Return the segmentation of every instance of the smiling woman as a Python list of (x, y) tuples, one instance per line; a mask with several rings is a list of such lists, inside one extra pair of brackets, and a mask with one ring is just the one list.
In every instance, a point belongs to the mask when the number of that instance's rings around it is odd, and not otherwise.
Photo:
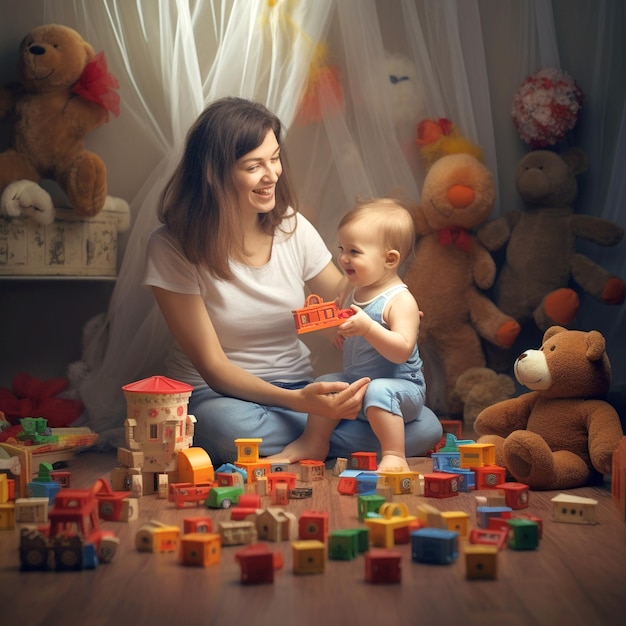
[[(359, 378), (348, 382), (313, 382), (309, 351), (295, 332), (291, 312), (303, 306), (306, 287), (330, 301), (339, 295), (341, 276), (319, 234), (296, 209), (289, 179), (282, 166), (280, 122), (265, 106), (239, 98), (225, 98), (212, 103), (191, 127), (181, 162), (163, 191), (159, 211), (163, 224), (150, 236), (145, 284), (153, 288), (156, 299), (174, 339), (168, 375), (194, 386), (189, 409), (197, 419), (193, 443), (206, 449), (215, 465), (237, 459), (235, 438), (255, 436), (262, 440), (261, 454), (276, 453), (303, 432), (307, 412), (314, 413), (338, 426), (327, 454), (346, 457), (356, 449), (377, 450), (378, 442), (368, 423), (355, 421), (369, 378)], [(433, 412), (416, 409), (406, 443), (411, 455), (425, 454), (441, 437), (441, 426)]]

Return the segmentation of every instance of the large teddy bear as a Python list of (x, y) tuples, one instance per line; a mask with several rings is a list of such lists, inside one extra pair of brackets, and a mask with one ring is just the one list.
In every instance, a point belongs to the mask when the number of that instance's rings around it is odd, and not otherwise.
[(518, 382), (533, 390), (518, 397), (502, 401), (484, 409), (478, 416), (474, 424), (474, 431), (480, 436), (478, 442), (496, 444), (496, 464), (506, 467), (516, 480), (536, 490), (574, 488), (598, 481), (602, 474), (610, 473), (612, 456), (623, 435), (618, 413), (604, 398), (609, 391), (611, 375), (610, 363), (605, 348), (605, 340), (602, 334), (594, 330), (586, 332), (553, 326), (545, 332), (540, 350), (527, 350), (517, 358), (513, 367)]
[[(436, 411), (455, 416), (461, 416), (463, 404), (455, 389), (458, 377), (471, 367), (484, 367), (486, 361), (481, 338), (502, 348), (509, 348), (514, 342), (520, 329), (519, 324), (511, 317), (503, 313), (483, 292), (491, 286), (495, 278), (496, 270), (494, 259), (471, 231), (490, 216), (495, 197), (495, 186), (492, 174), (475, 154), (449, 152), (445, 146), (449, 136), (455, 145), (469, 143), (459, 139), (454, 132), (455, 126), (444, 120), (439, 120), (440, 133), (432, 123), (420, 124), (421, 135), (435, 138), (428, 145), (428, 161), (432, 162), (424, 180), (420, 204), (413, 210), (417, 236), (413, 260), (404, 275), (404, 281), (416, 298), (424, 315), (420, 325), (419, 344), (429, 391), (428, 404)], [(433, 143), (439, 143), (444, 156), (434, 158)], [(436, 397), (438, 380), (443, 380), (444, 389)]]
[(107, 170), (99, 155), (85, 149), (83, 140), (86, 135), (108, 121), (110, 111), (117, 115), (119, 111), (118, 82), (107, 71), (103, 54), (96, 55), (91, 45), (76, 31), (63, 25), (50, 24), (35, 28), (21, 41), (18, 64), (20, 83), (0, 89), (0, 117), (12, 116), (11, 148), (0, 154), (0, 213), (12, 217), (29, 214), (41, 223), (50, 223), (55, 215), (50, 195), (37, 184), (42, 179), (53, 179), (67, 196), (71, 207), (79, 216), (94, 216), (103, 209), (107, 195)]
[(516, 171), (516, 188), (525, 207), (521, 210), (515, 210), (480, 227), (477, 232), (482, 243), (490, 250), (494, 251), (506, 246), (505, 260), (495, 284), (494, 299), (500, 309), (514, 318), (523, 326), (533, 320), (542, 332), (554, 324), (568, 326), (573, 320), (579, 308), (579, 295), (569, 284), (571, 278), (586, 292), (605, 304), (622, 304), (625, 296), (625, 285), (622, 279), (615, 276), (575, 249), (576, 237), (604, 246), (616, 245), (622, 238), (624, 229), (611, 221), (587, 215), (575, 214), (572, 206), (577, 194), (577, 176), (587, 168), (586, 154), (579, 149), (571, 149), (561, 155), (551, 150), (535, 150), (525, 155), (518, 164)]

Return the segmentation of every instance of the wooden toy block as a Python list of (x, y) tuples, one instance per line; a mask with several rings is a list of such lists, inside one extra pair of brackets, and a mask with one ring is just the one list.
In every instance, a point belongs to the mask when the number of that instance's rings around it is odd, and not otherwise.
[(323, 461), (313, 460), (303, 460), (299, 462), (301, 470), (300, 479), (305, 482), (309, 482), (323, 480), (325, 472), (325, 465)]
[(241, 474), (236, 472), (219, 472), (215, 474), (215, 478), (216, 486), (228, 486), (243, 485), (244, 483), (243, 479)]
[(357, 558), (359, 551), (359, 534), (357, 529), (339, 529), (331, 532), (328, 538), (328, 558), (332, 560), (351, 560)]
[(459, 533), (459, 536), (465, 538), (469, 536), (470, 515), (465, 512), (461, 511), (442, 511), (441, 516), (445, 523), (447, 529)]
[(257, 494), (262, 497), (268, 495), (268, 481), (266, 476), (262, 476), (257, 479), (255, 483), (256, 489)]
[(497, 577), (497, 568), (498, 548), (488, 545), (466, 545), (464, 548), (466, 575), (467, 580), (495, 580)]
[(229, 521), (222, 521), (218, 523), (218, 532), (221, 538), (222, 545), (239, 545), (256, 543), (258, 539), (258, 533), (256, 527), (255, 522), (250, 520), (231, 520)]
[(504, 492), (492, 490), (482, 490), (479, 495), (474, 496), (477, 506), (484, 506), (501, 507), (508, 506)]
[(322, 542), (326, 541), (328, 535), (329, 521), (329, 514), (325, 511), (317, 511), (309, 510), (302, 513), (298, 521), (298, 538), (301, 540), (317, 540)]
[(381, 506), (387, 501), (384, 497), (377, 494), (372, 494), (368, 495), (360, 495), (357, 499), (357, 513), (360, 520), (365, 519), (369, 513), (378, 513)]
[(176, 552), (179, 547), (180, 537), (180, 529), (176, 526), (164, 524), (156, 520), (152, 520), (140, 526), (135, 536), (135, 546), (138, 551), (147, 552)]
[(464, 443), (457, 446), (460, 454), (460, 467), (473, 469), (489, 465), (495, 465), (495, 444)]
[(131, 450), (120, 446), (117, 451), (117, 457), (119, 464), (127, 468), (136, 468), (141, 469), (144, 461), (142, 450)]
[(422, 528), (411, 533), (411, 540), (412, 560), (415, 562), (438, 564), (449, 564), (456, 560), (458, 555), (458, 533), (451, 531), (438, 528)]
[(211, 533), (213, 530), (213, 522), (211, 517), (196, 517), (192, 518), (183, 518), (183, 534), (200, 533)]
[(320, 574), (324, 572), (326, 561), (326, 546), (324, 542), (314, 539), (304, 539), (291, 542), (292, 549), (293, 571), (296, 574)]
[(416, 520), (416, 516), (409, 515), (407, 507), (404, 503), (384, 503), (379, 510), (380, 517), (376, 518), (366, 518), (364, 521), (370, 532), (370, 538), (372, 545), (376, 547), (391, 548), (394, 546), (394, 531), (399, 528), (407, 526), (412, 522)]
[(585, 524), (597, 524), (596, 510), (598, 501), (591, 498), (582, 497), (567, 493), (561, 493), (551, 499), (553, 506), (553, 518), (555, 522)]
[(15, 527), (16, 518), (15, 520), (15, 503), (11, 502), (2, 502), (0, 505), (0, 530), (13, 530)]
[(274, 486), (271, 492), (271, 501), (273, 505), (281, 506), (285, 506), (289, 504), (289, 486), (285, 483), (279, 483)]
[(505, 501), (505, 505), (514, 510), (518, 510), (526, 508), (529, 506), (529, 486), (522, 483), (514, 482), (505, 482), (497, 485), (494, 487), (504, 495)]
[(613, 454), (612, 459), (611, 490), (611, 494), (613, 503), (617, 509), (620, 519), (626, 523), (626, 435), (621, 440)]
[(295, 540), (297, 537), (297, 519), (294, 514), (286, 511), (279, 507), (269, 507), (258, 512), (255, 521), (258, 534), (260, 541), (272, 541), (277, 542)]
[(503, 483), (506, 479), (506, 469), (502, 467), (492, 464), (484, 464), (484, 466), (472, 468), (475, 475), (476, 489), (492, 489), (497, 485)]
[(18, 523), (44, 523), (48, 521), (49, 501), (48, 497), (38, 497), (36, 498), (18, 498), (15, 502), (15, 521)]
[(445, 528), (447, 525), (441, 516), (441, 512), (435, 507), (429, 504), (423, 503), (417, 504), (416, 511), (417, 518), (425, 527), (440, 528)]
[(333, 475), (338, 476), (341, 474), (347, 469), (348, 465), (348, 459), (343, 457), (338, 457), (335, 462), (333, 469)]
[(349, 467), (352, 469), (368, 470), (375, 471), (377, 468), (377, 456), (375, 452), (355, 452), (351, 454), (349, 461)]
[[(382, 481), (378, 481), (376, 488), (376, 493), (371, 495), (376, 495), (382, 497), (386, 501), (390, 502), (393, 501), (393, 490), (391, 486), (387, 484), (381, 484)], [(417, 495), (423, 495), (423, 490), (422, 493)]]
[(508, 547), (515, 550), (533, 550), (537, 548), (539, 544), (539, 531), (537, 523), (530, 520), (518, 518), (508, 519), (508, 524), (510, 529), (508, 537)]
[(260, 457), (259, 452), (259, 446), (262, 441), (262, 438), (240, 438), (233, 440), (237, 448), (237, 462), (243, 464), (256, 464), (259, 460)]
[(291, 463), (287, 460), (272, 460), (270, 463), (270, 473), (287, 472), (290, 470)]
[(274, 556), (267, 548), (264, 544), (254, 544), (240, 551), (235, 554), (235, 559), (240, 566), (241, 574), (240, 582), (243, 584), (265, 584), (274, 582), (274, 573), (275, 569)]
[(365, 580), (370, 583), (376, 584), (380, 583), (385, 584), (389, 584), (400, 583), (402, 570), (401, 565), (401, 553), (395, 550), (378, 548), (373, 548), (365, 553)]
[(180, 559), (183, 565), (207, 567), (214, 565), (220, 562), (221, 554), (221, 538), (219, 534), (211, 533), (191, 533), (182, 536), (181, 540)]
[(439, 472), (424, 474), (424, 497), (443, 498), (453, 497), (459, 495), (459, 476), (454, 474)]

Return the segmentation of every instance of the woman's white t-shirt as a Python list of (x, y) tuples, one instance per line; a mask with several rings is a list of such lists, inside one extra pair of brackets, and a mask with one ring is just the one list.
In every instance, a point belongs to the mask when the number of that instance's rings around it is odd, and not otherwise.
[[(309, 350), (297, 336), (292, 311), (305, 305), (305, 282), (317, 276), (331, 260), (332, 256), (319, 234), (304, 216), (291, 213), (283, 221), (282, 227), (275, 232), (269, 263), (259, 268), (231, 262), (234, 279), (230, 281), (216, 279), (205, 269), (188, 261), (182, 253), (180, 245), (164, 226), (157, 228), (151, 235), (148, 245), (144, 285), (158, 287), (178, 293), (201, 295), (225, 353), (231, 361), (254, 375), (271, 382), (297, 382), (311, 379), (313, 374)], [(179, 346), (174, 341), (168, 365), (168, 376), (195, 386), (203, 384), (203, 380)]]

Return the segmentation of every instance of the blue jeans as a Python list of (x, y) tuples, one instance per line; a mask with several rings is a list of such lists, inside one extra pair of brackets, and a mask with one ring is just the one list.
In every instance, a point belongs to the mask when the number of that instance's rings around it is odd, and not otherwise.
[[(234, 440), (238, 438), (261, 438), (260, 452), (262, 456), (279, 453), (286, 445), (300, 436), (306, 423), (307, 414), (279, 407), (269, 407), (246, 401), (220, 395), (205, 386), (195, 388), (190, 398), (188, 410), (196, 419), (193, 445), (206, 449), (215, 468), (227, 462), (233, 462), (238, 458)], [(334, 430), (331, 440), (329, 458), (344, 457), (348, 458), (352, 452), (361, 451), (380, 452), (380, 445), (364, 415), (355, 420), (342, 420)], [(422, 456), (432, 449), (442, 436), (442, 427), (436, 415), (428, 407), (423, 407), (415, 419), (405, 424), (405, 444), (407, 457)], [(297, 388), (304, 386), (303, 382), (292, 387)]]

